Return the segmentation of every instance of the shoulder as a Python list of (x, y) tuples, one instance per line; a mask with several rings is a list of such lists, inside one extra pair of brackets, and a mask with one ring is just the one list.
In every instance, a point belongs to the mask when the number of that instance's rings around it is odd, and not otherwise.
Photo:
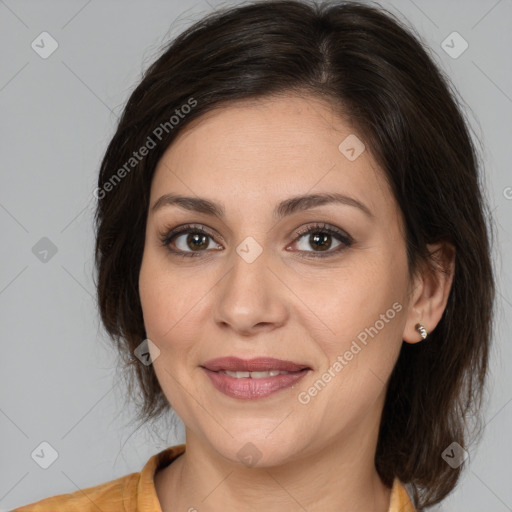
[(69, 494), (62, 494), (51, 497), (14, 509), (12, 512), (90, 512), (97, 512), (99, 508), (103, 512), (118, 512), (129, 508), (131, 504), (136, 497), (137, 485), (140, 473), (133, 473), (117, 479), (95, 486), (79, 490)]
[(99, 485), (78, 490), (72, 493), (58, 495), (16, 508), (10, 512), (99, 512), (110, 512), (159, 510), (158, 500), (154, 486), (154, 480), (155, 472), (170, 463), (185, 451), (185, 444), (169, 447), (150, 457), (141, 472), (132, 473)]
[(406, 487), (398, 478), (395, 478), (392, 488), (391, 492), (389, 512), (417, 512), (413, 505)]

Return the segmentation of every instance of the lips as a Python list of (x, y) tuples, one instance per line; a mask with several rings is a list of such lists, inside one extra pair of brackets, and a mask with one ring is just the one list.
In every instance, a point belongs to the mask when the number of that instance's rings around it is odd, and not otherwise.
[(202, 366), (211, 371), (217, 372), (221, 371), (242, 372), (264, 372), (268, 371), (297, 372), (306, 369), (310, 369), (309, 365), (267, 357), (263, 357), (246, 360), (235, 357), (225, 357), (206, 361)]
[(223, 394), (236, 399), (254, 400), (265, 398), (273, 394), (291, 387), (299, 382), (311, 369), (308, 365), (267, 357), (256, 358), (248, 360), (233, 357), (225, 357), (208, 361), (201, 366), (203, 370), (215, 388)]

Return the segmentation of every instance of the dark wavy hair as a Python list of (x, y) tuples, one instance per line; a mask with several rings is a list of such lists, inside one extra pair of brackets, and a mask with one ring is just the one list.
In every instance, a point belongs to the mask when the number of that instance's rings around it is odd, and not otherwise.
[(137, 404), (138, 419), (147, 422), (170, 410), (152, 367), (140, 364), (133, 351), (146, 337), (138, 288), (151, 183), (157, 163), (178, 133), (194, 119), (238, 100), (268, 97), (283, 94), (309, 94), (327, 101), (360, 133), (391, 187), (403, 217), (410, 276), (421, 268), (435, 268), (436, 258), (427, 250), (427, 243), (448, 242), (457, 249), (453, 281), (443, 318), (424, 344), (404, 343), (389, 381), (374, 463), (383, 481), (390, 486), (395, 476), (411, 486), (416, 507), (435, 505), (454, 489), (463, 466), (453, 470), (440, 455), (454, 441), (467, 448), (471, 425), (480, 425), (483, 390), (486, 379), (493, 316), (495, 285), (491, 256), (492, 221), (483, 193), (478, 155), (454, 87), (437, 67), (421, 39), (391, 13), (381, 7), (353, 2), (327, 2), (316, 4), (307, 0), (255, 1), (216, 11), (201, 19), (170, 42), (147, 70), (128, 100), (101, 164), (97, 191), (95, 264), (98, 304), (104, 327), (118, 348), (129, 380), (130, 393)]

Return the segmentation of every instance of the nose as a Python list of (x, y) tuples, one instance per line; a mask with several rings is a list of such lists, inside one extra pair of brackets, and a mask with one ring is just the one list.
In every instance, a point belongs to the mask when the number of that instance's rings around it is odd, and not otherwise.
[(239, 335), (248, 336), (261, 332), (271, 331), (285, 324), (289, 314), (289, 306), (286, 295), (286, 288), (276, 276), (276, 270), (272, 269), (271, 256), (264, 250), (254, 261), (249, 262), (235, 252), (230, 260), (231, 268), (216, 288), (215, 305), (215, 323), (223, 329), (230, 328)]

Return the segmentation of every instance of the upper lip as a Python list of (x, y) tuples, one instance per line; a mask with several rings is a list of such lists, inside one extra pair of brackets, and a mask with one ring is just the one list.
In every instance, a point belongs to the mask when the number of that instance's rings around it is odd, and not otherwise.
[(248, 372), (257, 371), (286, 371), (290, 372), (299, 371), (305, 369), (310, 369), (308, 365), (267, 357), (260, 357), (247, 360), (235, 357), (221, 357), (204, 362), (201, 366), (212, 371), (244, 371)]

